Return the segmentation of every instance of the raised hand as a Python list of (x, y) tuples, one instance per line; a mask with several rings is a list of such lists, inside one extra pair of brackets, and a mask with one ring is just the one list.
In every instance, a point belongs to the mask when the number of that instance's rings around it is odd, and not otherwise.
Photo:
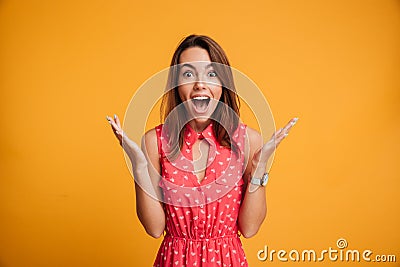
[(265, 170), (268, 160), (273, 153), (281, 142), (286, 136), (288, 136), (290, 129), (294, 126), (298, 119), (299, 118), (294, 118), (289, 121), (285, 127), (281, 128), (274, 133), (270, 139), (270, 140), (265, 143), (254, 155), (252, 161), (253, 168), (258, 169), (263, 171), (257, 171), (257, 173), (263, 173)]
[(114, 133), (120, 144), (128, 155), (131, 161), (133, 170), (135, 172), (138, 168), (142, 169), (147, 166), (147, 161), (145, 155), (137, 144), (128, 138), (128, 137), (122, 129), (120, 122), (120, 121), (117, 115), (114, 115), (114, 119), (108, 116), (106, 116), (106, 118), (110, 124)]

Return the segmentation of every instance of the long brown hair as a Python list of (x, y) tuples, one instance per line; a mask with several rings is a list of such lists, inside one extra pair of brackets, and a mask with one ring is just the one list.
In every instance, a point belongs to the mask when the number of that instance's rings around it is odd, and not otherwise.
[[(222, 88), (222, 94), (219, 100), (224, 104), (219, 103), (213, 114), (213, 130), (216, 138), (219, 144), (230, 149), (236, 153), (238, 149), (237, 145), (230, 137), (237, 128), (239, 124), (239, 114), (240, 102), (234, 85), (233, 76), (227, 56), (221, 46), (210, 37), (202, 35), (190, 35), (183, 39), (179, 44), (173, 55), (170, 66), (167, 84), (166, 92), (163, 96), (161, 106), (161, 120), (165, 122), (168, 117), (167, 133), (168, 137), (169, 157), (173, 159), (178, 155), (181, 149), (183, 142), (184, 125), (188, 120), (185, 112), (171, 112), (182, 103), (178, 93), (178, 69), (180, 56), (184, 50), (193, 47), (199, 47), (204, 49), (208, 52), (211, 62), (220, 63), (215, 65), (215, 69), (221, 82)], [(222, 126), (223, 124), (227, 129)]]

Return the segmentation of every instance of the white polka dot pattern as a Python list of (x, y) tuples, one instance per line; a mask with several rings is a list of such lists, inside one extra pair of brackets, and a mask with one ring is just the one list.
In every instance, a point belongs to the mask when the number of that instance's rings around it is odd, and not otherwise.
[[(162, 134), (162, 124), (156, 127), (162, 171), (162, 178), (159, 184), (163, 190), (164, 206), (166, 217), (166, 234), (157, 255), (154, 266), (233, 266), (248, 266), (238, 234), (237, 219), (242, 198), (243, 182), (242, 175), (244, 168), (244, 152), (239, 148), (239, 153), (234, 153), (229, 149), (218, 144), (210, 124), (202, 133), (197, 133), (187, 124), (184, 134), (184, 141), (181, 153), (174, 161), (170, 162), (165, 156), (162, 143), (168, 137)], [(210, 152), (204, 179), (199, 183), (193, 171), (192, 154), (192, 146), (197, 138), (203, 138), (214, 144), (214, 153), (210, 147)], [(244, 144), (246, 129), (245, 125), (241, 124), (232, 136), (232, 138), (236, 144)]]

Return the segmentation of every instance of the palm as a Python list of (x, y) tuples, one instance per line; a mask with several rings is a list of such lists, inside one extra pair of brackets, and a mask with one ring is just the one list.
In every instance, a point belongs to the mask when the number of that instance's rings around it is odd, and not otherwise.
[(253, 159), (253, 163), (257, 164), (262, 163), (266, 164), (269, 158), (273, 153), (281, 142), (288, 134), (290, 130), (297, 121), (298, 118), (292, 118), (284, 128), (281, 128), (274, 133), (270, 139), (254, 154)]
[(114, 133), (120, 144), (128, 155), (131, 161), (132, 165), (132, 166), (135, 170), (137, 166), (145, 166), (147, 165), (147, 161), (145, 156), (143, 152), (137, 144), (129, 138), (126, 134), (122, 129), (118, 116), (115, 115), (113, 119), (107, 116), (108, 117), (106, 117), (110, 124)]

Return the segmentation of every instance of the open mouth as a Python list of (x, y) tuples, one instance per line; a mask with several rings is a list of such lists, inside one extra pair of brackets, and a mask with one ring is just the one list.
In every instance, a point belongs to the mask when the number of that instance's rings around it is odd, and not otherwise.
[(210, 102), (210, 98), (206, 96), (198, 96), (191, 99), (194, 106), (196, 112), (201, 113), (202, 113), (206, 112)]

